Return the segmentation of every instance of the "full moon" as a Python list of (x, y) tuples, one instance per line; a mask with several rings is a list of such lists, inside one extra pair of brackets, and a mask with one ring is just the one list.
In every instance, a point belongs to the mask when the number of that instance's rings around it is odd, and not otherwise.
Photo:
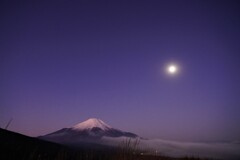
[(175, 65), (169, 65), (167, 69), (168, 73), (171, 74), (175, 74), (177, 71), (177, 66)]

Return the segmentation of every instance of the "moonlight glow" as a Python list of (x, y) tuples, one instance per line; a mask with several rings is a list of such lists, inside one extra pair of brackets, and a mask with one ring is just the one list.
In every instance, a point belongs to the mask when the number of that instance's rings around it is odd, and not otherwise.
[(168, 73), (171, 74), (175, 74), (176, 73), (178, 69), (176, 65), (169, 65), (167, 68)]

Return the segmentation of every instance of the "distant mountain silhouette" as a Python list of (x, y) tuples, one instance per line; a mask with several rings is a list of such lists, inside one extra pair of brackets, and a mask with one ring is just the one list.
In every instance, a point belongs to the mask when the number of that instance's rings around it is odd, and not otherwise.
[(89, 144), (99, 144), (104, 145), (102, 138), (104, 137), (115, 138), (120, 138), (118, 137), (125, 138), (139, 138), (139, 136), (133, 133), (129, 132), (122, 131), (118, 129), (113, 128), (101, 120), (95, 118), (91, 118), (74, 126), (69, 128), (64, 128), (52, 133), (42, 136), (38, 137), (42, 139), (63, 144), (71, 145), (75, 145), (75, 146), (84, 144), (88, 143)]

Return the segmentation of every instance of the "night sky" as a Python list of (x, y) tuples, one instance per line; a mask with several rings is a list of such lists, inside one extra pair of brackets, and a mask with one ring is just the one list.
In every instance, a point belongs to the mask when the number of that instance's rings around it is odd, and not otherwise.
[[(14, 119), (8, 129), (31, 136), (43, 135), (65, 127), (70, 127), (89, 118), (95, 117), (101, 119), (113, 127), (132, 132), (148, 138), (159, 138), (184, 141), (232, 141), (240, 139), (240, 16), (240, 1), (202, 1), (194, 0), (184, 1), (179, 0), (173, 1), (169, 0), (163, 1), (157, 0), (135, 1), (113, 0), (109, 1), (91, 0), (61, 0), (59, 1), (33, 1), (25, 2), (1, 1), (0, 10), (0, 127), (5, 127), (9, 120)], [(166, 66), (173, 63), (179, 67), (177, 74), (171, 75), (166, 72)]]

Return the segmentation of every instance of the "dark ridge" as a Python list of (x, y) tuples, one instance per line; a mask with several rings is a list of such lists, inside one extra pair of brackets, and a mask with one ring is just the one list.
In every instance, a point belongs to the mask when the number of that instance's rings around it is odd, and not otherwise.
[[(0, 128), (0, 146), (1, 150), (0, 157), (1, 160), (30, 160), (34, 159), (43, 160), (62, 159), (66, 160), (85, 159), (90, 155), (94, 158), (92, 159), (101, 160), (105, 159), (108, 160), (111, 156), (111, 152), (89, 148), (92, 146), (89, 144), (85, 144), (84, 147), (76, 149), (75, 148), (71, 148), (67, 146), (35, 138), (27, 136)], [(100, 149), (100, 146), (95, 147)]]
[(189, 157), (183, 158), (173, 158), (162, 156), (147, 155), (135, 154), (127, 152), (129, 148), (107, 148), (104, 146), (88, 143), (83, 144), (81, 148), (75, 149), (77, 148), (72, 148), (62, 145), (31, 137), (27, 136), (17, 133), (5, 130), (0, 128), (0, 150), (1, 148), (0, 157), (1, 160), (121, 160), (125, 159), (138, 160), (201, 160), (198, 158), (193, 158)]

